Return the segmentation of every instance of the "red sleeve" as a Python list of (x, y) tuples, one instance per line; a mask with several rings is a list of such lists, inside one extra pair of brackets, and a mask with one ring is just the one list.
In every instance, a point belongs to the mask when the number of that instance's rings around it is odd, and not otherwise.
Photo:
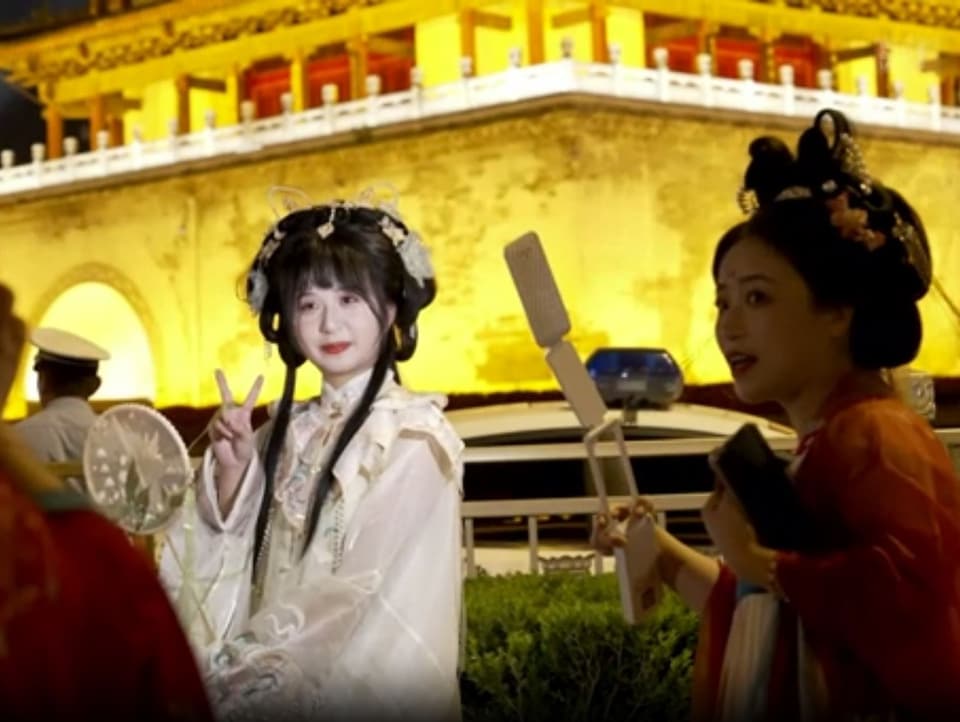
[(845, 540), (835, 551), (817, 556), (789, 553), (779, 554), (778, 582), (807, 628), (853, 651), (901, 702), (911, 706), (924, 696), (959, 703), (954, 688), (960, 667), (960, 571), (959, 489), (946, 452), (921, 420), (887, 400), (867, 408), (853, 407), (831, 419), (818, 436), (799, 472), (800, 485), (807, 485), (806, 495), (820, 511), (825, 509), (834, 529), (827, 530)]
[(62, 645), (62, 630), (59, 619), (53, 615), (60, 592), (54, 543), (41, 511), (3, 476), (0, 469), (0, 719), (29, 719), (60, 716), (66, 718), (75, 701), (71, 693), (70, 664), (59, 652)]
[[(89, 511), (71, 511), (49, 514), (50, 524), (61, 558), (65, 593), (70, 594), (76, 623), (71, 636), (78, 654), (87, 656), (80, 673), (89, 689), (97, 690), (109, 684), (113, 717), (146, 720), (211, 720), (212, 716), (194, 657), (176, 616), (148, 561), (129, 542), (123, 533), (97, 514)], [(103, 709), (92, 691), (88, 700), (92, 708)]]
[(100, 515), (86, 509), (84, 500), (65, 490), (38, 501), (8, 480), (0, 469), (0, 720), (82, 719), (209, 722), (212, 716), (195, 660), (166, 595), (143, 554), (132, 547), (123, 533)]

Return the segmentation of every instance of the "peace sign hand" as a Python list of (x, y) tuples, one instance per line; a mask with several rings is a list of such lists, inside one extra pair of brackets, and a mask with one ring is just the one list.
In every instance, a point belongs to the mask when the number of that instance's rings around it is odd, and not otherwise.
[(209, 430), (212, 451), (222, 471), (232, 477), (242, 474), (253, 455), (254, 448), (252, 422), (252, 414), (262, 387), (264, 379), (262, 375), (258, 375), (242, 404), (237, 405), (222, 370), (217, 369), (215, 374), (221, 397), (222, 405), (210, 423)]

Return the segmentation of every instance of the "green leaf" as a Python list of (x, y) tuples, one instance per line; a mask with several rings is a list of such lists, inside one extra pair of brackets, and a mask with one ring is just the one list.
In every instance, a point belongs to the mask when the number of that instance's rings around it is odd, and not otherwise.
[(465, 668), (461, 681), (464, 722), (510, 720), (591, 722), (612, 719), (665, 721), (689, 720), (693, 654), (699, 620), (674, 595), (666, 595), (658, 610), (643, 624), (632, 628), (623, 621), (615, 575), (558, 574), (545, 576), (515, 575), (476, 578), (466, 581), (467, 631)]

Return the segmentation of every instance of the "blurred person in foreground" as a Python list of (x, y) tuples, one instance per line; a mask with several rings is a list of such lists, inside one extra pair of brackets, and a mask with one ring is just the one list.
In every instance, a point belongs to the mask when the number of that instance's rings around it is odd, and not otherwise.
[[(123, 533), (90, 508), (86, 499), (49, 473), (7, 423), (0, 423), (0, 718), (7, 722), (30, 720), (82, 719), (207, 722), (212, 716), (192, 653), (164, 592), (146, 560), (131, 547)], [(21, 358), (26, 335), (24, 323), (13, 312), (13, 294), (0, 284), (0, 409), (5, 404)]]

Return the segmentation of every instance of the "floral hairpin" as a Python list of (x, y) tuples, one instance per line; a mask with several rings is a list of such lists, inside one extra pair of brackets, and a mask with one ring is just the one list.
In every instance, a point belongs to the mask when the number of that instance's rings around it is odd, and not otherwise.
[[(327, 204), (330, 212), (326, 220), (315, 228), (320, 239), (328, 238), (335, 233), (339, 210), (361, 207), (379, 211), (382, 215), (379, 225), (381, 231), (392, 243), (399, 255), (406, 271), (421, 287), (435, 275), (428, 250), (417, 232), (404, 230), (396, 206), (396, 192), (392, 185), (382, 183), (393, 192), (392, 200), (378, 200), (375, 187), (370, 187), (361, 192), (356, 201), (337, 201)], [(280, 219), (262, 246), (247, 277), (247, 303), (257, 315), (262, 311), (269, 288), (265, 268), (285, 237), (285, 233), (279, 229)], [(306, 193), (299, 189), (274, 185), (267, 194), (274, 212), (279, 215), (273, 201), (280, 199), (288, 213), (305, 208), (314, 207)]]
[(838, 141), (840, 152), (840, 168), (842, 172), (858, 181), (862, 192), (869, 194), (872, 186), (872, 180), (867, 169), (860, 147), (849, 133), (840, 133)]
[(872, 251), (884, 245), (887, 240), (885, 233), (869, 228), (869, 217), (867, 211), (862, 208), (850, 208), (848, 191), (839, 194), (826, 200), (826, 205), (830, 213), (830, 222), (838, 231), (843, 238), (863, 244), (868, 250)]
[(338, 202), (331, 204), (329, 218), (317, 228), (317, 234), (324, 239), (333, 234), (338, 212), (341, 208), (366, 208), (379, 211), (382, 215), (379, 225), (381, 232), (390, 240), (400, 256), (406, 271), (422, 288), (427, 280), (435, 275), (428, 252), (419, 235), (413, 231), (407, 231), (394, 220), (399, 215), (393, 202), (378, 202), (372, 189), (368, 188), (361, 193), (358, 200), (353, 202)]
[(413, 231), (406, 231), (394, 222), (390, 215), (385, 214), (381, 219), (380, 224), (381, 231), (392, 242), (400, 257), (408, 274), (415, 280), (420, 287), (424, 286), (427, 279), (435, 277), (428, 250), (417, 233)]
[(898, 212), (896, 213), (894, 225), (891, 234), (901, 243), (905, 250), (908, 262), (917, 272), (924, 287), (928, 287), (932, 280), (932, 268), (929, 254), (923, 245), (916, 228), (911, 224), (904, 221)]
[(340, 204), (336, 203), (332, 203), (330, 206), (330, 214), (327, 220), (322, 224), (317, 227), (317, 234), (322, 239), (326, 239), (334, 233), (335, 229), (334, 223), (336, 214)]
[(261, 267), (256, 266), (248, 273), (247, 277), (246, 300), (248, 305), (255, 314), (259, 315), (263, 308), (269, 288), (269, 284), (266, 276)]
[(265, 301), (269, 285), (264, 269), (273, 255), (280, 246), (285, 234), (276, 224), (271, 233), (263, 244), (255, 259), (253, 266), (247, 277), (247, 303), (256, 314), (260, 314)]

